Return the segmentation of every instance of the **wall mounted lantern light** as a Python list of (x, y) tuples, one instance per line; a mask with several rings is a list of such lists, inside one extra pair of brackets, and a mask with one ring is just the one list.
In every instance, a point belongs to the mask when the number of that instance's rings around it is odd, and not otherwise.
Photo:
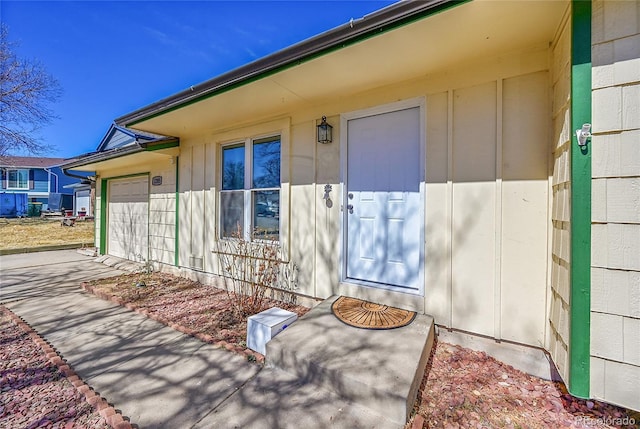
[(326, 144), (332, 142), (332, 131), (333, 127), (326, 122), (326, 116), (323, 116), (321, 123), (317, 127), (317, 139), (318, 143)]

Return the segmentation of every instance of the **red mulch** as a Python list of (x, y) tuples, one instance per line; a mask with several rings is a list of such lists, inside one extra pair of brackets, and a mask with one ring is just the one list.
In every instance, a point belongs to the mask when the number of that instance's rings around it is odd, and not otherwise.
[(431, 428), (624, 428), (637, 428), (640, 423), (640, 416), (622, 408), (596, 401), (580, 400), (568, 394), (564, 384), (540, 379), (524, 373), (489, 356), (485, 353), (445, 343), (439, 342), (435, 346), (414, 407), (415, 415), (407, 425), (406, 429)]
[(96, 409), (85, 400), (85, 396), (71, 383), (57, 365), (53, 363), (43, 350), (23, 327), (16, 325), (4, 308), (0, 305), (0, 428), (23, 428), (28, 429), (40, 427), (53, 428), (93, 428), (97, 429), (110, 427)]

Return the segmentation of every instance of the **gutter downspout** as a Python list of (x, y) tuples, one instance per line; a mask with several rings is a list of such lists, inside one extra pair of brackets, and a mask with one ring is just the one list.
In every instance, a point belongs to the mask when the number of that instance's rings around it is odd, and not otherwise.
[[(56, 173), (52, 172), (49, 168), (44, 168), (44, 170), (48, 172), (51, 177), (51, 175), (55, 176), (56, 180), (55, 193), (58, 193), (59, 185), (59, 177)], [(49, 192), (51, 192), (51, 183), (49, 179)]]

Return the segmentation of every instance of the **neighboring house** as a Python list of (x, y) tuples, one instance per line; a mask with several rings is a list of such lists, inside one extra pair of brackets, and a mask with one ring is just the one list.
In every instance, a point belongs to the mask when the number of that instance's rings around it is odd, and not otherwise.
[[(118, 118), (96, 152), (64, 166), (97, 173), (96, 243), (101, 253), (149, 261), (198, 279), (221, 273), (213, 249), (239, 225), (245, 233), (257, 229), (280, 240), (285, 259), (298, 265), (300, 293), (319, 298), (348, 295), (429, 313), (440, 326), (547, 350), (571, 393), (640, 410), (640, 72), (640, 1), (489, 1), (464, 2), (430, 1), (400, 2)], [(323, 115), (333, 127), (333, 140), (320, 143), (317, 135)], [(590, 139), (575, 134), (585, 124), (593, 124)]]
[(29, 203), (41, 203), (43, 211), (48, 208), (50, 194), (57, 194), (68, 195), (67, 199), (71, 205), (73, 191), (64, 187), (80, 180), (64, 175), (59, 165), (66, 161), (62, 158), (53, 158), (8, 156), (0, 158), (0, 193), (27, 193)]

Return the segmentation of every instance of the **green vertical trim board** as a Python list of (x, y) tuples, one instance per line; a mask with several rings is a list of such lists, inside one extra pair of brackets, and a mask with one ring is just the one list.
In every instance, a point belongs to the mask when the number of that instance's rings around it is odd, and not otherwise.
[(107, 193), (108, 179), (101, 179), (100, 199), (100, 208), (101, 212), (100, 221), (100, 236), (99, 251), (100, 255), (104, 255), (106, 252), (106, 228), (107, 212), (106, 214), (107, 206)]
[(570, 300), (570, 343), (569, 392), (576, 397), (588, 398), (590, 394), (590, 353), (591, 235), (591, 163), (592, 151), (591, 142), (582, 147), (578, 146), (575, 131), (581, 128), (584, 123), (591, 123), (592, 82), (591, 77), (591, 16), (592, 6), (590, 0), (572, 0), (572, 25), (571, 122), (574, 132), (571, 144), (571, 253), (570, 276), (571, 281)]
[(175, 228), (174, 249), (174, 265), (179, 268), (179, 203), (179, 158), (180, 157), (176, 156), (175, 161), (175, 219), (174, 224)]

